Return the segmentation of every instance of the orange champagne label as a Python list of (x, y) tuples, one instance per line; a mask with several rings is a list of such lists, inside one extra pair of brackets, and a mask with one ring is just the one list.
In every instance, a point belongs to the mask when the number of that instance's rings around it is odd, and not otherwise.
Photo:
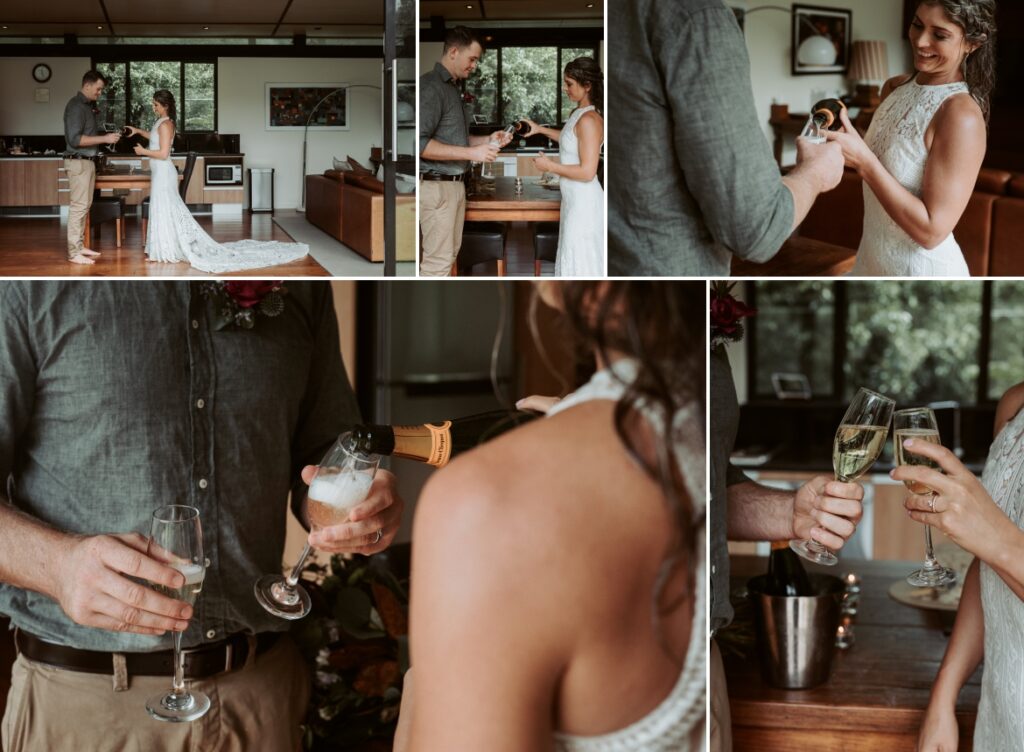
[(429, 458), (426, 460), (427, 464), (437, 467), (443, 467), (450, 461), (452, 449), (450, 431), (451, 421), (445, 421), (441, 423), (435, 424), (429, 423), (425, 425), (431, 436), (431, 449)]

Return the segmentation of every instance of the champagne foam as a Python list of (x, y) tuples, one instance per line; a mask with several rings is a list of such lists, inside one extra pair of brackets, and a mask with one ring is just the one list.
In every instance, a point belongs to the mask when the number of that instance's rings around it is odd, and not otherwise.
[(335, 509), (349, 509), (358, 505), (367, 497), (372, 481), (372, 477), (364, 473), (353, 473), (352, 472), (315, 477), (308, 493), (310, 499)]
[(194, 585), (202, 583), (204, 579), (205, 571), (203, 566), (197, 563), (185, 562), (184, 563), (176, 562), (168, 565), (172, 568), (180, 572), (185, 578), (184, 586)]

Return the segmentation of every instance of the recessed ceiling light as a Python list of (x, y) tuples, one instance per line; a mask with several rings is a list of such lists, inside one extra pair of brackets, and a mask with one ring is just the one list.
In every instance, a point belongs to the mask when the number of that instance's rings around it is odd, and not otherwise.
[(209, 30), (210, 28), (209, 26), (205, 26), (204, 25), (203, 30)]
[(8, 28), (8, 26), (2, 26), (2, 30), (7, 30)]
[(466, 7), (467, 9), (471, 9), (473, 8), (472, 4), (467, 4)]
[(589, 3), (585, 6), (589, 9), (594, 7), (594, 3)]
[(100, 25), (98, 27), (97, 25), (97, 30), (102, 30), (104, 26)]

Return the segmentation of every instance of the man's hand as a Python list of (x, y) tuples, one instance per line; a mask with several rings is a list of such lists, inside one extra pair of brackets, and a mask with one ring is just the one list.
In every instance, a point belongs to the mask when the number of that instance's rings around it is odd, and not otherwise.
[(494, 162), (499, 152), (499, 147), (491, 143), (484, 143), (469, 147), (471, 156), (471, 161), (486, 163)]
[(812, 181), (816, 189), (820, 193), (832, 190), (841, 182), (844, 172), (844, 163), (843, 150), (838, 144), (832, 143), (817, 144), (798, 136), (796, 140), (797, 154), (797, 169), (808, 176)]
[(147, 539), (140, 534), (132, 533), (73, 538), (61, 555), (54, 595), (63, 610), (72, 620), (81, 625), (115, 631), (154, 635), (164, 634), (167, 630), (184, 631), (193, 612), (190, 605), (161, 594), (143, 584), (129, 580), (128, 576), (175, 589), (184, 585), (184, 575), (147, 556)]
[(863, 487), (856, 483), (846, 483), (835, 480), (829, 476), (817, 476), (799, 488), (795, 495), (793, 515), (793, 537), (797, 539), (810, 539), (818, 542), (833, 550), (839, 550), (853, 533), (863, 514), (862, 502), (864, 495)]
[(493, 132), (490, 136), (489, 139), (498, 143), (500, 147), (504, 147), (510, 143), (512, 139), (512, 134), (502, 130)]
[[(369, 555), (381, 552), (391, 544), (400, 526), (404, 504), (397, 492), (395, 476), (390, 471), (379, 469), (376, 474), (367, 499), (352, 509), (347, 522), (324, 528), (309, 535), (309, 543), (317, 549), (331, 553), (355, 553)], [(316, 470), (315, 466), (306, 466), (302, 472), (302, 477), (308, 486), (312, 481)]]
[(102, 138), (104, 143), (111, 144), (115, 144), (119, 141), (121, 137), (119, 133), (107, 133)]

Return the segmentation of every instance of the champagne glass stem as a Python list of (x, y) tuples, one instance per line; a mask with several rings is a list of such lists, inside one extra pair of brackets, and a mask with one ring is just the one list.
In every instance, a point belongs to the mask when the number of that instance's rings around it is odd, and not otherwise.
[(173, 687), (172, 692), (176, 699), (181, 698), (186, 692), (185, 687), (184, 676), (183, 657), (181, 651), (181, 644), (183, 635), (183, 631), (175, 631), (174, 636), (174, 664)]
[(932, 529), (930, 525), (925, 525), (926, 561), (925, 559), (924, 570), (934, 570), (938, 565), (933, 552)]
[(309, 555), (312, 549), (308, 541), (299, 559), (286, 579), (286, 585), (289, 589), (293, 589), (297, 584), (300, 578), (302, 570)]

